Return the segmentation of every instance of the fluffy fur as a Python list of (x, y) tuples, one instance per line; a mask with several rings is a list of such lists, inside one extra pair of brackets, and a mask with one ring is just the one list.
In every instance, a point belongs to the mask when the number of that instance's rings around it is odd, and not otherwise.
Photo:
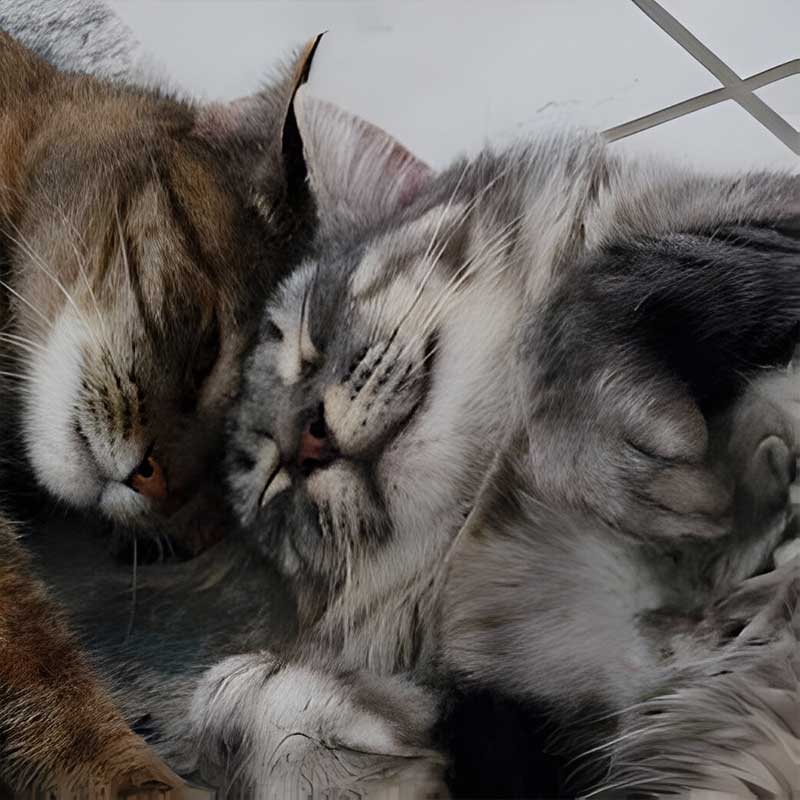
[[(794, 375), (782, 372), (791, 357), (800, 307), (800, 185), (789, 175), (752, 175), (720, 180), (663, 167), (619, 162), (594, 137), (564, 136), (478, 156), (435, 177), (385, 134), (303, 94), (295, 103), (323, 234), (319, 254), (286, 280), (268, 305), (231, 429), (229, 468), (233, 504), (255, 548), (273, 562), (295, 592), (301, 632), (293, 643), (276, 650), (291, 669), (346, 670), (357, 683), (364, 670), (379, 676), (409, 675), (438, 697), (443, 685), (492, 689), (522, 701), (546, 699), (566, 722), (587, 703), (599, 703), (613, 714), (661, 691), (693, 664), (715, 658), (730, 619), (711, 612), (739, 582), (768, 567), (785, 528), (797, 438)], [(253, 774), (263, 754), (244, 736), (231, 754), (257, 795), (282, 768), (273, 761)], [(248, 697), (263, 691), (264, 725), (271, 726), (272, 659), (244, 687), (240, 662), (231, 663), (227, 678)], [(202, 741), (230, 741), (239, 701), (231, 701), (228, 714), (207, 721)], [(344, 738), (345, 717), (332, 712), (331, 728)], [(747, 639), (736, 639), (725, 653), (746, 653)], [(707, 635), (697, 620), (711, 615), (715, 623)]]
[[(282, 125), (295, 77), (289, 68), (264, 94), (230, 107), (199, 108), (153, 91), (58, 71), (4, 34), (1, 43), (0, 215), (4, 297), (8, 312), (2, 335), (6, 383), (17, 387), (20, 438), (38, 480), (55, 496), (71, 505), (98, 509), (118, 524), (134, 528), (181, 528), (209, 518), (222, 416), (237, 386), (239, 358), (259, 299), (303, 245), (302, 191), (292, 196), (289, 175), (282, 167)], [(197, 508), (198, 488), (205, 483), (205, 512)], [(256, 208), (273, 207), (268, 220)], [(265, 164), (275, 164), (279, 175), (271, 175)]]
[(141, 738), (133, 734), (98, 677), (81, 654), (61, 612), (36, 577), (13, 528), (0, 517), (0, 698), (0, 777), (17, 790), (32, 786), (64, 796), (73, 791), (110, 791), (113, 796), (120, 791), (152, 781), (175, 790), (174, 797), (181, 797), (182, 782), (154, 753)]
[(106, 4), (97, 0), (4, 0), (0, 13), (0, 28), (56, 66), (67, 70), (109, 78), (128, 79), (134, 71), (139, 60), (139, 47), (131, 32)]
[[(521, 700), (547, 698), (568, 721), (587, 701), (600, 701), (618, 720), (622, 737), (611, 745), (611, 784), (683, 789), (720, 786), (722, 758), (710, 766), (690, 757), (704, 746), (707, 702), (733, 694), (755, 707), (787, 689), (764, 715), (737, 720), (736, 741), (752, 747), (751, 778), (759, 761), (791, 786), (790, 762), (764, 753), (762, 731), (792, 706), (793, 665), (775, 670), (773, 658), (791, 652), (795, 605), (772, 601), (796, 592), (795, 564), (732, 588), (769, 565), (787, 521), (787, 494), (795, 448), (792, 374), (761, 375), (789, 361), (798, 309), (797, 180), (774, 175), (721, 180), (617, 162), (592, 137), (564, 137), (474, 159), (436, 177), (384, 133), (303, 96), (295, 107), (322, 231), (318, 256), (289, 276), (269, 302), (231, 426), (228, 469), (232, 498), (254, 554), (226, 544), (188, 611), (167, 590), (156, 591), (138, 630), (147, 641), (99, 645), (115, 673), (125, 660), (136, 680), (120, 681), (126, 714), (173, 763), (222, 787), (227, 796), (280, 797), (294, 791), (407, 786), (414, 795), (440, 794), (445, 758), (438, 752), (434, 726), (452, 689), (488, 688)], [(687, 752), (672, 754), (656, 713), (675, 709), (687, 735)], [(287, 604), (265, 610), (253, 601), (267, 587)], [(173, 656), (153, 672), (136, 662), (165, 649)], [(193, 635), (175, 644), (174, 623), (188, 615)], [(270, 220), (275, 206), (261, 197), (256, 206)], [(664, 772), (683, 757), (677, 779)]]
[[(309, 219), (301, 210), (307, 194), (282, 160), (293, 144), (283, 127), (291, 94), (308, 69), (308, 52), (258, 96), (232, 106), (202, 108), (159, 92), (58, 70), (0, 30), (0, 344), (4, 426), (15, 426), (39, 481), (61, 501), (101, 511), (121, 525), (189, 531), (188, 549), (205, 545), (203, 526), (218, 528), (221, 502), (210, 514), (217, 492), (197, 492), (202, 484), (213, 487), (222, 415), (237, 385), (239, 357), (262, 294), (303, 246)], [(0, 617), (2, 676), (0, 776), (19, 792), (23, 787), (120, 791), (127, 781), (182, 784), (125, 724), (29, 566), (2, 517)], [(1, 19), (54, 61), (66, 61), (75, 35), (86, 47), (69, 65), (104, 73), (128, 47), (114, 18), (99, 5), (54, 5), (52, 18), (27, 17), (23, 8), (4, 6)]]

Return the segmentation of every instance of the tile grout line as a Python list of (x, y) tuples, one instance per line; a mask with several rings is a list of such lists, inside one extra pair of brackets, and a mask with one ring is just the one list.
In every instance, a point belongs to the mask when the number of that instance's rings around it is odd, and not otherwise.
[[(679, 102), (604, 130), (602, 134), (608, 142), (613, 142), (711, 106), (716, 105), (732, 98), (730, 90), (725, 86)], [(742, 82), (743, 86), (751, 90), (755, 90), (783, 80), (794, 75), (800, 75), (800, 57), (768, 69), (746, 78)]]
[(746, 83), (725, 63), (675, 18), (654, 0), (631, 0), (634, 4), (679, 45), (720, 81), (728, 97), (736, 102), (796, 155), (800, 155), (800, 133), (772, 108), (745, 85)]

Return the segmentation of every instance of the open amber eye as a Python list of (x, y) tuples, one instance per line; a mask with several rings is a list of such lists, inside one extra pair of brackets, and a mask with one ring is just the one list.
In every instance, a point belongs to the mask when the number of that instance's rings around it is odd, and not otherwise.
[(134, 491), (150, 499), (161, 501), (166, 500), (168, 493), (168, 488), (164, 471), (152, 455), (152, 448), (150, 448), (144, 459), (131, 474), (126, 482)]

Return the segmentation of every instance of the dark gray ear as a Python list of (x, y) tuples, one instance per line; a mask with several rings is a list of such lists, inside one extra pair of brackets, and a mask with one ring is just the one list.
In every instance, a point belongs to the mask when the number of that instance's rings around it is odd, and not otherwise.
[(215, 148), (220, 160), (228, 164), (238, 187), (246, 194), (245, 200), (253, 206), (274, 235), (288, 243), (305, 239), (311, 232), (313, 205), (307, 180), (307, 169), (293, 105), (295, 94), (308, 79), (315, 54), (322, 38), (321, 33), (311, 40), (287, 62), (279, 64), (263, 89), (256, 94), (227, 103), (212, 104), (199, 108), (194, 133)]
[(365, 226), (384, 218), (409, 203), (434, 175), (433, 171), (383, 130), (347, 112), (331, 103), (309, 95), (306, 87), (299, 87), (294, 99), (294, 111), (302, 143), (309, 178), (321, 225), (328, 229), (344, 226)]

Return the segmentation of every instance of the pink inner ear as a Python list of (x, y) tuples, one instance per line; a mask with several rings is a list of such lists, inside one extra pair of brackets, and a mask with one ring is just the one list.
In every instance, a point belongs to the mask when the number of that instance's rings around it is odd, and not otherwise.
[(328, 101), (309, 95), (307, 84), (298, 90), (294, 99), (295, 114), (303, 143), (305, 156), (318, 202), (319, 216), (327, 224), (342, 219), (373, 220), (411, 203), (435, 173), (383, 129), (358, 117)]
[(368, 145), (373, 139), (384, 140), (390, 143), (389, 151), (383, 157), (383, 173), (393, 182), (386, 186), (392, 198), (392, 205), (396, 207), (404, 207), (411, 203), (415, 197), (422, 189), (426, 182), (432, 178), (434, 173), (426, 164), (418, 159), (406, 148), (400, 143), (395, 141), (382, 129), (362, 121), (362, 140)]
[(425, 165), (411, 157), (410, 162), (401, 167), (405, 174), (402, 178), (398, 195), (397, 200), (399, 207), (405, 207), (411, 203), (422, 189), (427, 181), (433, 176), (433, 171)]

